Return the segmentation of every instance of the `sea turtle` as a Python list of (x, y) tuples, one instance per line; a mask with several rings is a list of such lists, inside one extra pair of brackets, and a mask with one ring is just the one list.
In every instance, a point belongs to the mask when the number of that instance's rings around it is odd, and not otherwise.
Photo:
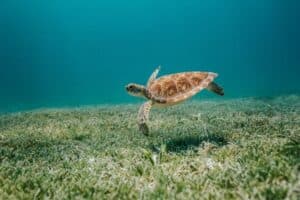
[(171, 106), (182, 102), (186, 100), (202, 90), (203, 89), (207, 89), (217, 94), (222, 96), (224, 95), (223, 88), (217, 85), (213, 80), (218, 76), (216, 73), (208, 72), (186, 72), (167, 75), (157, 78), (156, 79), (160, 69), (160, 65), (152, 74), (149, 79), (146, 86), (141, 85), (133, 83), (128, 84), (126, 87), (127, 92), (131, 95), (141, 97), (148, 99), (140, 108), (138, 114), (138, 123), (139, 129), (143, 134), (148, 135), (149, 131), (147, 124), (149, 117), (149, 113), (152, 106), (157, 107), (162, 107)]

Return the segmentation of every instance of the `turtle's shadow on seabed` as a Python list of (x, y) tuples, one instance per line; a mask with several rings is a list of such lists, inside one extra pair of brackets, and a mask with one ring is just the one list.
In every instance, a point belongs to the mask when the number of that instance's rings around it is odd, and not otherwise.
[(182, 152), (196, 148), (202, 145), (203, 143), (208, 142), (213, 144), (217, 147), (219, 147), (224, 146), (228, 144), (228, 142), (225, 137), (222, 136), (217, 134), (207, 134), (205, 135), (188, 135), (176, 137), (173, 137), (165, 142), (166, 148), (168, 152)]

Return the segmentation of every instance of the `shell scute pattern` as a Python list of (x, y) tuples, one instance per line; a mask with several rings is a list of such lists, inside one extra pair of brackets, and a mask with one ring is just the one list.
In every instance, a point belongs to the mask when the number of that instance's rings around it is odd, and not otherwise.
[(172, 81), (174, 80), (168, 79), (170, 80), (167, 80), (161, 84), (163, 89), (162, 92), (163, 90), (163, 97), (168, 97), (172, 96), (177, 93), (176, 82)]
[(173, 103), (184, 100), (194, 95), (201, 90), (207, 87), (212, 80), (216, 77), (216, 74), (204, 72), (190, 72), (188, 73), (180, 73), (161, 77), (156, 80), (149, 86), (149, 90), (154, 96), (161, 97), (166, 99), (168, 103)]
[(188, 91), (193, 87), (192, 85), (186, 76), (182, 76), (184, 77), (180, 77), (176, 82), (178, 88), (178, 92), (181, 93), (187, 92)]
[(199, 86), (203, 80), (207, 78), (208, 74), (209, 73), (196, 73), (192, 74), (190, 79), (192, 83), (195, 87)]
[(162, 88), (160, 84), (153, 84), (150, 88), (152, 89), (150, 90), (153, 95), (156, 96), (162, 96)]

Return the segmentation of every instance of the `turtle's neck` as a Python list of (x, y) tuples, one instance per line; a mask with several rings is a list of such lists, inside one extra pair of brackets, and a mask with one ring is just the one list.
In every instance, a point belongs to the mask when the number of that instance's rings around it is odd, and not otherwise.
[(143, 96), (148, 99), (151, 99), (151, 95), (146, 87), (143, 87), (142, 92)]

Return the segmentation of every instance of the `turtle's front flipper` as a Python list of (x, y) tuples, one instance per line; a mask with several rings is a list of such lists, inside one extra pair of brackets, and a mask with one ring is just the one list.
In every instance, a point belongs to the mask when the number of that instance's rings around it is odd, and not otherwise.
[(151, 84), (156, 78), (160, 70), (160, 66), (158, 66), (151, 75), (148, 80), (147, 85), (147, 89)]
[(138, 114), (138, 123), (139, 129), (144, 135), (148, 135), (149, 133), (149, 129), (147, 125), (147, 124), (149, 117), (149, 113), (153, 103), (151, 102), (153, 101), (149, 101), (145, 103), (140, 107)]

